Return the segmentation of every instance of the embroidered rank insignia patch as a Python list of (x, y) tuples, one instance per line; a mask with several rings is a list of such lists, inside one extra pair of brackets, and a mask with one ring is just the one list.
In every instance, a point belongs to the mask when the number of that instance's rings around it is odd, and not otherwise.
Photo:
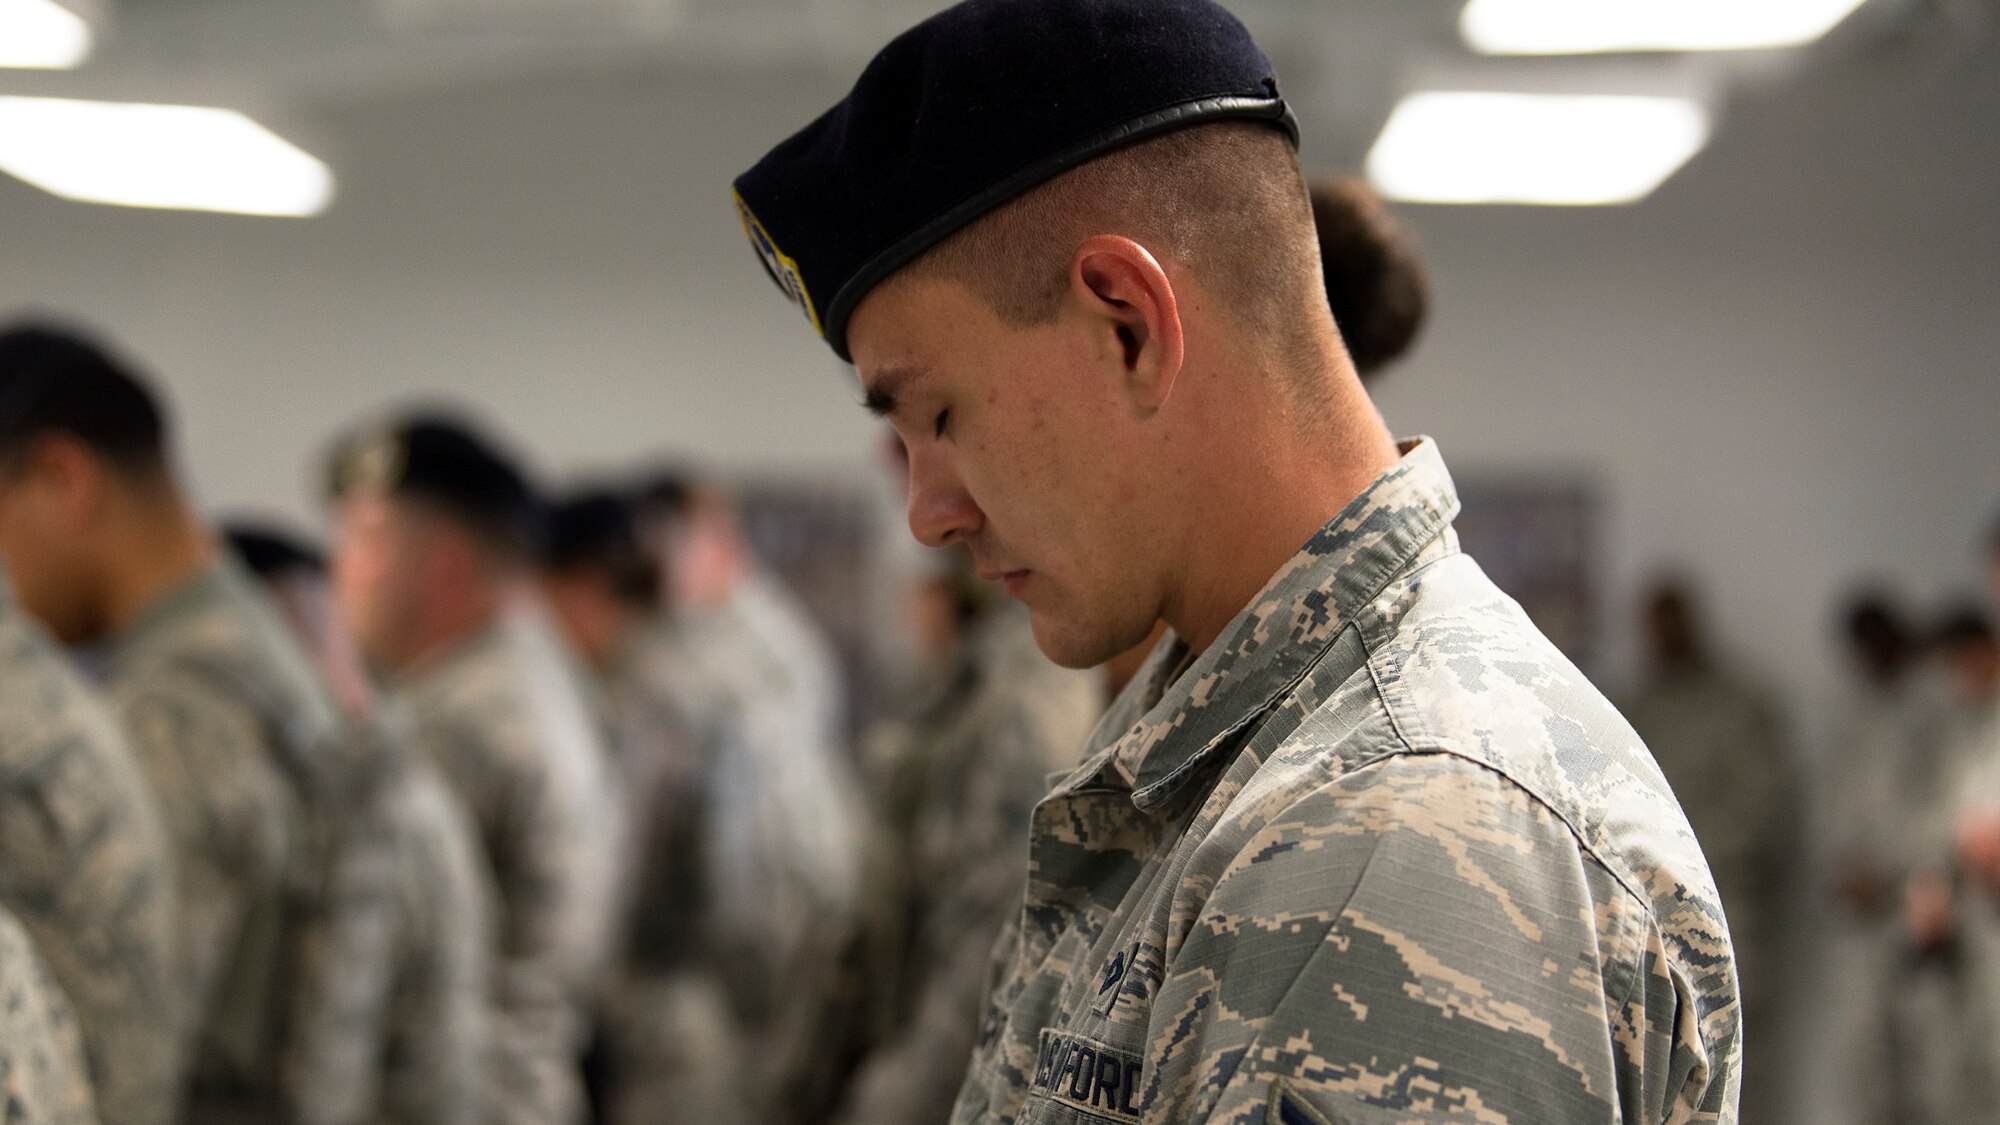
[(825, 330), (795, 260), (786, 255), (778, 248), (766, 229), (754, 214), (739, 192), (734, 198), (743, 227), (767, 272), (788, 298), (803, 312), (814, 329), (824, 338)]

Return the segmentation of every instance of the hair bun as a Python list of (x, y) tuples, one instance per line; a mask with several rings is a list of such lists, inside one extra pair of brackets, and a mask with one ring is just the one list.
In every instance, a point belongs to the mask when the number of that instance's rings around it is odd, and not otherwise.
[(1330, 307), (1358, 372), (1366, 379), (1407, 351), (1423, 326), (1429, 304), (1427, 275), (1408, 231), (1370, 186), (1358, 178), (1346, 177), (1314, 183), (1310, 190)]

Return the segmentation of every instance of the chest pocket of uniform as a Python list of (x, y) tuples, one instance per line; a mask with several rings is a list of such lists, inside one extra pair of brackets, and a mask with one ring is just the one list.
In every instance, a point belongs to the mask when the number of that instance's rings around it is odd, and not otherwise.
[(1285, 1079), (1281, 1077), (1273, 1080), (1267, 1105), (1266, 1125), (1341, 1125), (1335, 1119), (1311, 1103)]
[(1143, 1065), (1140, 1056), (1073, 1033), (1047, 1027), (1042, 1033), (1028, 1107), (1021, 1117), (1023, 1124), (1060, 1125), (1071, 1122), (1109, 1122), (1138, 1124)]

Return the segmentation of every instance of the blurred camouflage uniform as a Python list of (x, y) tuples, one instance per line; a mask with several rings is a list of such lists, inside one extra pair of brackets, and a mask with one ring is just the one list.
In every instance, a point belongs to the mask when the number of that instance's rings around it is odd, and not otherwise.
[[(1799, 1107), (1798, 1119), (1873, 1125), (1891, 1118), (1893, 1085), (1882, 1076), (1883, 1057), (1890, 1047), (1889, 1002), (1907, 947), (1898, 896), (1907, 864), (1899, 836), (1911, 817), (1910, 778), (1919, 723), (1918, 704), (1906, 681), (1892, 685), (1865, 685), (1856, 692), (1841, 723), (1833, 758), (1818, 775), (1812, 804), (1817, 824), (1814, 833), (1823, 868), (1823, 899), (1831, 904), (1823, 978), (1843, 982), (1812, 999), (1822, 1007), (1812, 1021), (1824, 1029), (1824, 1047), (1801, 1060), (1811, 1069), (1799, 1086), (1815, 1104)], [(1863, 905), (1853, 901), (1847, 882), (1858, 876), (1875, 883), (1880, 901)]]
[(184, 1120), (209, 1125), (238, 1121), (347, 1122), (364, 1111), (352, 1086), (379, 1049), (381, 991), (353, 984), (383, 979), (391, 845), (366, 807), (370, 778), (329, 692), (255, 580), (232, 560), (217, 563), (162, 599), (114, 643), (106, 670), (111, 697), (156, 793), (176, 845), (183, 1010), (189, 1018), (190, 1088)]
[(172, 869), (160, 813), (124, 738), (61, 653), (0, 591), (0, 858), (0, 899), (30, 932), (76, 1013), (100, 1116), (107, 1125), (162, 1125), (172, 1118), (180, 1087)]
[(1954, 828), (1969, 811), (1991, 812), (2000, 807), (2000, 718), (1991, 707), (1971, 709), (1955, 703), (1939, 703), (1919, 744), (1922, 756), (1911, 767), (1921, 800), (1912, 806), (1904, 845), (1908, 870), (1940, 872), (1957, 884), (1957, 925), (1953, 942), (1939, 950), (1913, 950), (1905, 943), (1891, 997), (1891, 1075), (1895, 1098), (1895, 1120), (1908, 1125), (1992, 1125), (2000, 1120), (2000, 913), (1972, 880), (1958, 876)]
[(728, 610), (737, 623), (755, 635), (772, 658), (784, 669), (787, 683), (786, 693), (827, 746), (837, 748), (846, 741), (846, 710), (843, 680), (833, 648), (795, 595), (770, 574), (754, 566), (739, 581)]
[[(860, 802), (848, 762), (831, 741), (830, 690), (804, 682), (759, 611), (734, 598), (723, 606), (681, 615), (641, 637), (629, 661), (634, 690), (668, 701), (683, 725), (695, 779), (679, 831), (680, 874), (655, 873), (679, 881), (689, 907), (678, 925), (641, 906), (648, 982), (632, 996), (651, 1032), (634, 1030), (629, 1070), (640, 1073), (617, 1119), (643, 1122), (704, 1113), (773, 1123), (816, 1113), (839, 1075), (826, 1039), (859, 920)], [(669, 898), (655, 889), (642, 894), (658, 905)]]
[(1750, 1066), (1744, 1089), (1743, 1119), (1751, 1125), (1763, 1125), (1781, 1114), (1786, 1087), (1777, 1065), (1786, 1055), (1777, 1045), (1788, 1030), (1783, 1014), (1786, 923), (1794, 908), (1798, 781), (1776, 703), (1768, 693), (1716, 662), (1698, 657), (1657, 673), (1622, 711), (1654, 757), (1681, 803), (1709, 865), (1729, 921), (1745, 1017), (1745, 1038)]
[[(491, 991), (494, 977), (494, 893), (472, 820), (434, 762), (420, 750), (401, 710), (385, 702), (355, 735), (375, 743), (382, 829), (393, 844), (388, 940), (391, 952), (380, 982), (380, 1057), (359, 1070), (354, 1105), (376, 1107), (372, 1119), (387, 1125), (480, 1125), (486, 1118), (482, 1102), (493, 1084)], [(346, 976), (350, 987), (367, 987), (352, 971)]]
[(606, 960), (611, 934), (620, 820), (610, 786), (608, 757), (593, 713), (579, 694), (570, 661), (545, 620), (524, 606), (406, 685), (405, 695), (419, 743), (427, 749), (475, 822), (499, 907), (494, 1022), (496, 1082), (490, 1113), (497, 1121), (557, 1125), (576, 1122), (583, 1110), (577, 1065), (584, 1045), (584, 1014)]
[(1034, 807), (1048, 790), (1050, 770), (1074, 764), (1104, 708), (1104, 691), (1098, 673), (1058, 668), (1038, 651), (1026, 615), (1011, 604), (987, 609), (974, 622), (930, 698), (870, 740), (881, 824), (894, 862), (873, 891), (887, 906), (893, 976), (870, 991), (889, 994), (893, 1034), (869, 1055), (852, 1088), (841, 1119), (860, 1125), (930, 1125), (947, 1119), (976, 1039), (992, 945), (1021, 901), (1029, 825)]
[(1421, 442), (1310, 541), (1202, 654), (1169, 637), (1099, 725), (1087, 760), (1036, 809), (1025, 910), (996, 951), (998, 979), (955, 1121), (1336, 1122), (1713, 1122), (1734, 1120), (1738, 1070), (1737, 996), (1725, 922), (1697, 844), (1657, 768), (1627, 724), (1456, 546), (1454, 491), (1435, 446)]
[(734, 1071), (735, 1030), (725, 994), (702, 962), (702, 923), (708, 895), (703, 840), (707, 827), (705, 780), (708, 756), (721, 752), (724, 730), (698, 727), (697, 701), (690, 697), (664, 630), (648, 629), (634, 638), (606, 671), (603, 684), (618, 731), (619, 776), (627, 801), (630, 857), (620, 957), (605, 993), (605, 1011), (614, 1049), (612, 1123), (739, 1120), (746, 1110), (726, 1076)]
[(11, 915), (0, 909), (0, 1102), (9, 1125), (94, 1125), (97, 1121), (79, 1030), (68, 1003), (20, 926)]
[(716, 966), (744, 1036), (742, 1089), (752, 1091), (751, 1108), (763, 1122), (818, 1120), (827, 1111), (845, 1071), (844, 1046), (832, 1042), (853, 999), (847, 995), (861, 924), (862, 800), (844, 744), (840, 682), (828, 647), (800, 605), (768, 576), (753, 570), (719, 609), (686, 615), (678, 634), (689, 675), (709, 678), (696, 692), (708, 723), (729, 727), (717, 739), (732, 751), (706, 754), (708, 815), (703, 844), (708, 883), (708, 962)]

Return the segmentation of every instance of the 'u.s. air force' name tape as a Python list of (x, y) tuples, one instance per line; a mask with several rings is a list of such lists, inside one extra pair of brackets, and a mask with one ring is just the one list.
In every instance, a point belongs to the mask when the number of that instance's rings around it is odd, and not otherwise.
[(1138, 1106), (1142, 1064), (1137, 1055), (1111, 1048), (1082, 1037), (1049, 1028), (1042, 1031), (1039, 1061), (1033, 1085), (1035, 1091), (1070, 1108), (1115, 1122), (1139, 1122)]

